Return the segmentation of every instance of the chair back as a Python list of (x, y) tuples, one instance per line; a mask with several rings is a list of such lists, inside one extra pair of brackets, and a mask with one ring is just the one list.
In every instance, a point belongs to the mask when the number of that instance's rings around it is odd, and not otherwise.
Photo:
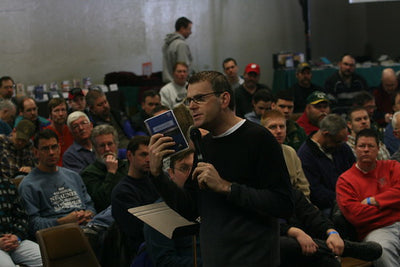
[(40, 230), (36, 232), (36, 237), (40, 248), (43, 264), (43, 266), (51, 267), (55, 266), (60, 267), (75, 266), (96, 267), (100, 266), (90, 245), (81, 228), (76, 223), (71, 223)]

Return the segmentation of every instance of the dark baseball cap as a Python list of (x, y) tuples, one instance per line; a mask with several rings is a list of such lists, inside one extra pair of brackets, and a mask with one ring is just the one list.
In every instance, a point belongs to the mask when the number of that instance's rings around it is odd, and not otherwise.
[(76, 98), (74, 97), (80, 96), (84, 96), (84, 94), (81, 88), (74, 88), (70, 90), (68, 95), (68, 99), (70, 100), (74, 100)]
[(306, 69), (312, 70), (310, 69), (312, 69), (310, 65), (308, 63), (304, 62), (299, 64), (298, 65), (296, 71), (297, 73), (302, 72)]

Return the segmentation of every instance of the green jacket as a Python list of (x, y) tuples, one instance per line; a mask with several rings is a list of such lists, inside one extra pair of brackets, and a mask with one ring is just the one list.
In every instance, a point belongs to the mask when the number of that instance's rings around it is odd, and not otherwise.
[(286, 138), (284, 144), (285, 144), (292, 147), (297, 151), (300, 147), (303, 142), (307, 139), (307, 136), (303, 128), (300, 126), (294, 121), (289, 119), (286, 122), (287, 133)]
[(127, 162), (119, 159), (118, 162), (119, 167), (115, 174), (109, 173), (108, 172), (105, 164), (97, 160), (86, 168), (81, 172), (81, 176), (86, 186), (88, 192), (94, 202), (96, 211), (99, 212), (107, 208), (111, 203), (111, 195), (113, 188), (117, 185), (119, 181), (127, 175), (128, 170), (128, 166)]

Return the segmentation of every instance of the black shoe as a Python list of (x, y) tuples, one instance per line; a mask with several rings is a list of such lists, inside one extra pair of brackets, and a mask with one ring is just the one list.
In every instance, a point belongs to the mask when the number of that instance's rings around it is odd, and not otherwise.
[(381, 257), (382, 253), (382, 249), (381, 245), (375, 242), (354, 242), (346, 240), (344, 240), (344, 245), (345, 243), (343, 254), (340, 256), (345, 257), (350, 257), (366, 261), (372, 261), (376, 260)]

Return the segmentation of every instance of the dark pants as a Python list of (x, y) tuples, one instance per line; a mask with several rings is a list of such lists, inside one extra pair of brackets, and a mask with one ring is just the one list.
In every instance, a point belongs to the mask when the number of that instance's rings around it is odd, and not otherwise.
[(301, 246), (296, 239), (290, 237), (282, 236), (280, 238), (280, 253), (281, 267), (290, 266), (306, 266), (337, 267), (341, 266), (339, 262), (323, 240), (314, 239), (314, 243), (315, 241), (319, 247), (316, 253), (312, 255), (308, 256), (302, 254)]

